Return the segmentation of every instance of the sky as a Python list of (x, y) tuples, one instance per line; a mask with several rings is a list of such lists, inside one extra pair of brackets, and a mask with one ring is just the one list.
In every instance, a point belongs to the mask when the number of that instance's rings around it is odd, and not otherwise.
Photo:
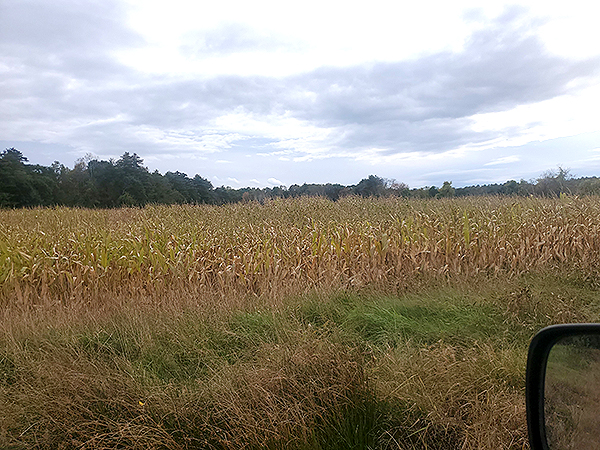
[(560, 166), (576, 176), (600, 176), (600, 34), (596, 9), (590, 0), (565, 2), (395, 1), (260, 1), (45, 0), (0, 0), (0, 149), (16, 147), (34, 164), (50, 165), (55, 159), (72, 168), (78, 158), (118, 159), (124, 152), (137, 153), (150, 171), (178, 171), (207, 178), (216, 186), (257, 187), (327, 182), (351, 185), (372, 174), (420, 187), (451, 181), (455, 187), (535, 178)]

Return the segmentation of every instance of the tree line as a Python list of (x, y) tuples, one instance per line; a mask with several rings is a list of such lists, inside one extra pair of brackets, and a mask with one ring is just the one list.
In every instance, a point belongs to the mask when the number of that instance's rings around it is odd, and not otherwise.
[(260, 188), (248, 188), (235, 189), (223, 186), (215, 188), (210, 181), (196, 174), (192, 179), (186, 174), (178, 171), (161, 174), (157, 171), (151, 172), (143, 165), (143, 160), (136, 154), (125, 153), (117, 160), (79, 159), (71, 169), (56, 161), (50, 167), (28, 163), (27, 158), (16, 148), (8, 148), (0, 153), (0, 207), (8, 208), (58, 205), (97, 208), (110, 208), (124, 206), (143, 206), (147, 204), (220, 204), (249, 201), (264, 201), (269, 199), (308, 196), (322, 196), (335, 201), (344, 196), (352, 195), (367, 196), (400, 196), (408, 198), (435, 198), (472, 195), (559, 196), (563, 194), (583, 195), (600, 193), (600, 179), (595, 177), (575, 179), (567, 170), (548, 171), (535, 181), (509, 181), (505, 183), (454, 188), (449, 180), (440, 187), (431, 186), (410, 189), (406, 184), (372, 175), (356, 184), (347, 186), (339, 184), (309, 184)]

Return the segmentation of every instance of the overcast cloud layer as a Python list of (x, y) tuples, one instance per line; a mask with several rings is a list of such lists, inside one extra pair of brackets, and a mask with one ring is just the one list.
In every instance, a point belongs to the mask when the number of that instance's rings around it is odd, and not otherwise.
[[(395, 60), (391, 57), (351, 63), (293, 65), (289, 57), (308, 58), (310, 44), (249, 23), (239, 23), (224, 17), (221, 23), (182, 32), (174, 51), (187, 68), (178, 69), (173, 60), (138, 62), (135, 55), (149, 54), (154, 44), (131, 24), (136, 8), (116, 2), (40, 1), (3, 1), (0, 6), (0, 137), (0, 145), (19, 148), (33, 163), (49, 164), (55, 159), (72, 166), (74, 160), (89, 152), (101, 158), (119, 157), (125, 151), (138, 153), (151, 170), (175, 170), (207, 177), (216, 185), (244, 186), (322, 182), (354, 183), (372, 173), (408, 182), (411, 186), (436, 185), (451, 179), (456, 186), (533, 177), (560, 164), (579, 175), (600, 175), (600, 128), (594, 116), (600, 96), (600, 51), (574, 57), (549, 51), (540, 31), (546, 22), (522, 7), (508, 7), (492, 18), (466, 9), (464, 23), (477, 19), (459, 48), (435, 49)], [(279, 69), (261, 68), (257, 61), (281, 62)]]

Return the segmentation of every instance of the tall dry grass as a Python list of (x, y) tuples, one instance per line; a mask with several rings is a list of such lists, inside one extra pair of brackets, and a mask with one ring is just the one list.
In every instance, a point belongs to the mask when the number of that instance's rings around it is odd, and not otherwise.
[(547, 323), (599, 320), (598, 272), (600, 205), (596, 198), (538, 199), (477, 198), (432, 201), (347, 198), (335, 203), (321, 199), (301, 199), (221, 206), (154, 206), (141, 209), (91, 210), (58, 208), (0, 211), (0, 448), (311, 449), (525, 449), (524, 370), (527, 344), (533, 333)]

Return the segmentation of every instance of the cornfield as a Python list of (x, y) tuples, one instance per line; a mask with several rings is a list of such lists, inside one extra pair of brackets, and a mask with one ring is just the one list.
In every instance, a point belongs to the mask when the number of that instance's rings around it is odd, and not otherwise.
[(3, 305), (18, 302), (25, 305), (43, 301), (68, 301), (105, 290), (134, 290), (153, 291), (171, 286), (188, 286), (196, 291), (222, 295), (245, 294), (276, 297), (315, 288), (358, 287), (375, 283), (395, 283), (419, 273), (440, 275), (490, 273), (517, 274), (559, 263), (571, 263), (585, 269), (596, 267), (600, 250), (600, 205), (595, 198), (554, 200), (538, 199), (479, 198), (442, 201), (407, 201), (399, 199), (380, 199), (347, 198), (335, 203), (323, 199), (277, 200), (266, 203), (222, 206), (154, 206), (141, 209), (98, 210), (44, 209), (0, 211), (0, 280)]

